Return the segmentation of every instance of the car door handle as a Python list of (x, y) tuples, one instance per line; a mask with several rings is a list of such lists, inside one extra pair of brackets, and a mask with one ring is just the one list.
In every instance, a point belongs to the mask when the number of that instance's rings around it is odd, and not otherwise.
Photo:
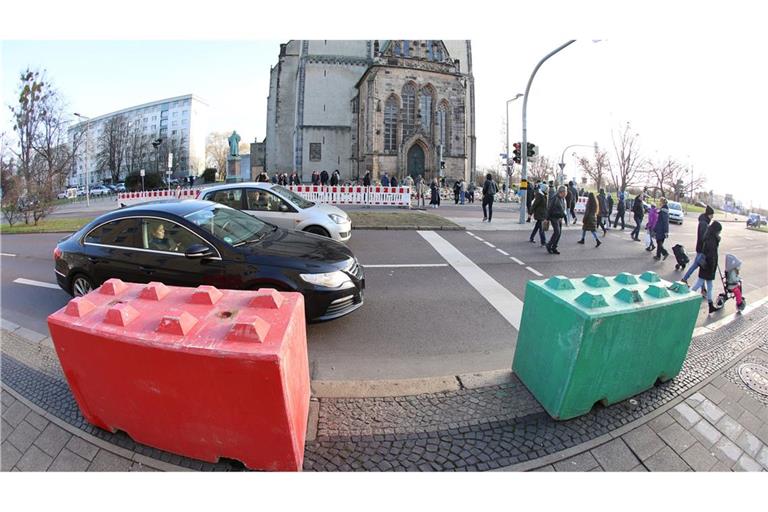
[(154, 273), (155, 271), (155, 269), (148, 267), (140, 266), (139, 269), (143, 272), (150, 275)]

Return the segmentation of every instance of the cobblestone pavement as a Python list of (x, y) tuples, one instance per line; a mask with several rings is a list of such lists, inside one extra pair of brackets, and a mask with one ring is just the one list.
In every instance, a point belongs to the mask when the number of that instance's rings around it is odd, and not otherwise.
[[(624, 402), (594, 409), (590, 414), (568, 421), (556, 422), (545, 413), (520, 381), (477, 389), (392, 398), (320, 399), (316, 439), (306, 443), (304, 470), (313, 471), (474, 471), (504, 468), (531, 469), (541, 465), (541, 470), (757, 470), (768, 467), (768, 398), (747, 387), (739, 376), (739, 365), (746, 363), (768, 364), (768, 343), (764, 334), (768, 325), (768, 306), (764, 306), (713, 333), (695, 338), (681, 373), (676, 378)], [(242, 465), (231, 460), (212, 464), (182, 457), (134, 443), (126, 434), (105, 432), (84, 421), (70, 392), (49, 339), (31, 340), (8, 330), (4, 322), (1, 368), (2, 382), (44, 411), (102, 442), (107, 442), (125, 452), (190, 469), (216, 471), (242, 470)], [(108, 469), (110, 464), (123, 470), (141, 469), (130, 456), (120, 457), (91, 443), (82, 443), (4, 392), (2, 403), (2, 470), (82, 468), (89, 470)], [(626, 425), (676, 400), (675, 407), (630, 431)], [(692, 389), (716, 373), (720, 374), (695, 394)], [(563, 452), (574, 457), (548, 463)], [(585, 452), (575, 454), (586, 443)]]

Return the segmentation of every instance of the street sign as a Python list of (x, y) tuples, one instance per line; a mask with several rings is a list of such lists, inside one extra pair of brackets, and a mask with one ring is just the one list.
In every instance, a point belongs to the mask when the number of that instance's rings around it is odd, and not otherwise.
[(168, 157), (168, 166), (170, 169), (173, 165), (173, 153), (171, 152), (169, 152)]
[(559, 166), (561, 171), (563, 171), (564, 168), (566, 164), (563, 162), (558, 163)]
[(507, 153), (500, 153), (499, 156), (503, 159), (509, 158), (508, 157)]
[(145, 176), (145, 171), (146, 170), (142, 169), (140, 171), (140, 176), (143, 177)]

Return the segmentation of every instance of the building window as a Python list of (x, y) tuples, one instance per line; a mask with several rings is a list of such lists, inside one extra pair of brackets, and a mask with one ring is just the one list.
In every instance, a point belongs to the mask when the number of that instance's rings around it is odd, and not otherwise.
[(432, 115), (433, 91), (431, 87), (427, 86), (420, 91), (420, 104), (421, 126), (422, 130), (427, 134), (431, 133)]
[(321, 149), (322, 143), (310, 143), (310, 153), (309, 157), (310, 161), (317, 162), (321, 161)]
[(444, 146), (444, 150), (446, 149), (449, 141), (448, 113), (449, 111), (447, 103), (444, 101), (439, 104), (436, 114), (436, 125), (437, 143)]
[(410, 42), (408, 41), (403, 41), (403, 54), (405, 57), (409, 57), (410, 55)]
[(398, 106), (396, 97), (390, 96), (386, 103), (384, 113), (384, 151), (392, 152), (397, 150), (397, 118)]
[(403, 126), (404, 136), (407, 137), (414, 133), (416, 129), (416, 92), (415, 87), (412, 83), (408, 83), (404, 87), (402, 91)]
[(394, 55), (399, 57), (400, 56), (402, 55), (401, 47), (401, 43), (398, 41), (396, 41), (394, 47)]

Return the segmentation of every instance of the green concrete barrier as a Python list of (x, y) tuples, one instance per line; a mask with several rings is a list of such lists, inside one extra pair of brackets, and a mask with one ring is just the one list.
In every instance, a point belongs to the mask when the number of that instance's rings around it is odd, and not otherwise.
[(672, 283), (662, 280), (654, 272), (646, 272), (640, 276), (624, 273), (611, 277), (594, 274), (582, 279), (571, 279), (556, 275), (547, 280), (528, 281), (521, 322), (512, 369), (550, 415), (555, 419), (564, 420), (588, 413), (597, 401), (607, 405), (630, 397), (654, 386), (658, 380), (667, 381), (679, 373), (689, 348), (701, 301), (700, 294), (691, 292), (683, 283)]

